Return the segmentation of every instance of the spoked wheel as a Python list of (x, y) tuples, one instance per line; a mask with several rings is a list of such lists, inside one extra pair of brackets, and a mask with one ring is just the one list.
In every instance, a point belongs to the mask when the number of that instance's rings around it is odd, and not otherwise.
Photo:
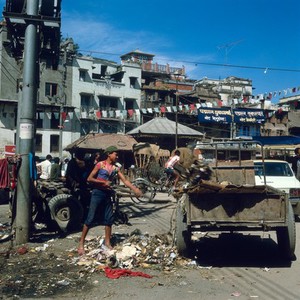
[(144, 203), (150, 202), (154, 199), (155, 195), (155, 190), (150, 182), (142, 178), (136, 178), (132, 183), (133, 185), (137, 187), (141, 190), (143, 194), (141, 197), (131, 196), (131, 198), (135, 203), (137, 199), (140, 202), (146, 202)]

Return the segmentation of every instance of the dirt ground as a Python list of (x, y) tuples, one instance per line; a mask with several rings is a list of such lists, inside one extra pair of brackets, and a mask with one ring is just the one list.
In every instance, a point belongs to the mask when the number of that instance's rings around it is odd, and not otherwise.
[[(298, 290), (300, 285), (299, 264), (297, 259), (293, 262), (285, 262), (279, 256), (276, 243), (270, 235), (243, 235), (238, 233), (232, 236), (211, 234), (203, 236), (200, 242), (196, 242), (195, 254), (188, 259), (180, 258), (172, 244), (172, 223), (175, 200), (164, 195), (157, 195), (157, 200), (149, 204), (137, 204), (125, 198), (121, 203), (121, 208), (128, 213), (130, 225), (121, 224), (113, 227), (115, 250), (114, 255), (109, 256), (101, 246), (103, 227), (99, 226), (92, 228), (88, 236), (87, 255), (80, 258), (76, 252), (80, 231), (61, 237), (56, 233), (46, 231), (39, 225), (28, 244), (15, 246), (5, 234), (9, 232), (8, 206), (0, 206), (0, 299), (147, 299), (273, 299), (299, 299)], [(125, 269), (130, 270), (127, 274), (115, 272)], [(115, 279), (110, 278), (108, 274), (121, 276)], [(110, 258), (118, 257), (118, 264)]]

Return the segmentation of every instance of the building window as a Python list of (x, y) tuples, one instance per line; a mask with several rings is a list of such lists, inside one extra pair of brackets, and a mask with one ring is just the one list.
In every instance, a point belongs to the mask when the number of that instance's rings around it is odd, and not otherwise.
[(101, 74), (99, 75), (104, 76), (105, 76), (107, 71), (107, 66), (103, 65), (101, 65)]
[(50, 138), (50, 152), (58, 152), (59, 150), (59, 135), (51, 135)]
[(50, 128), (53, 129), (58, 129), (59, 127), (59, 112), (53, 112), (55, 113), (51, 113)]
[(249, 126), (243, 126), (242, 129), (242, 134), (245, 136), (249, 136), (250, 134), (250, 130)]
[(81, 111), (83, 111), (88, 112), (91, 108), (91, 96), (89, 95), (81, 95)]
[(108, 98), (102, 97), (101, 96), (99, 103), (101, 104), (99, 105), (101, 110), (110, 109), (118, 109), (118, 98), (112, 98), (106, 97)]
[(125, 109), (128, 110), (129, 109), (133, 109), (134, 107), (134, 100), (126, 100), (125, 103)]
[(52, 57), (46, 57), (45, 60), (46, 69), (50, 69), (50, 70), (54, 69), (53, 66), (53, 61)]
[(36, 127), (39, 128), (43, 128), (43, 123), (44, 113), (42, 112), (37, 112), (36, 115)]
[(130, 88), (136, 88), (137, 84), (137, 78), (135, 77), (131, 77), (129, 78), (130, 80)]
[(87, 79), (87, 71), (85, 70), (79, 70), (79, 81), (81, 81), (85, 82)]
[(54, 83), (46, 83), (45, 86), (45, 96), (48, 96), (53, 97), (57, 95), (57, 90), (58, 84)]
[(36, 134), (35, 137), (35, 151), (42, 152), (42, 134)]

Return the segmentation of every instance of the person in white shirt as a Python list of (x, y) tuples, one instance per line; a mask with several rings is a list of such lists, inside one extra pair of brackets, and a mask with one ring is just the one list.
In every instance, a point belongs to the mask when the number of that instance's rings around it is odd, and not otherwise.
[(40, 175), (40, 179), (46, 179), (46, 180), (50, 178), (51, 167), (51, 163), (52, 157), (49, 153), (46, 157), (46, 160), (41, 162), (36, 165), (38, 170), (38, 172)]
[(179, 162), (180, 158), (180, 152), (181, 151), (177, 150), (173, 153), (175, 154), (169, 158), (165, 165), (165, 172), (168, 174), (172, 174), (172, 176), (175, 176), (174, 187), (175, 188), (179, 179), (180, 175), (179, 174), (175, 169), (174, 171), (174, 166)]

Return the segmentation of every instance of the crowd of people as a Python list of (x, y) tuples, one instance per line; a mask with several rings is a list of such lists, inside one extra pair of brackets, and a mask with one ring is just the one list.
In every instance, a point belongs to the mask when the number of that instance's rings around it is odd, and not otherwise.
[(62, 162), (59, 157), (55, 157), (53, 158), (51, 154), (48, 154), (45, 159), (45, 160), (40, 161), (40, 157), (35, 157), (36, 166), (37, 174), (37, 179), (48, 180), (50, 180), (55, 181), (60, 179), (63, 177), (65, 177), (65, 173), (69, 160), (68, 158), (65, 158)]

